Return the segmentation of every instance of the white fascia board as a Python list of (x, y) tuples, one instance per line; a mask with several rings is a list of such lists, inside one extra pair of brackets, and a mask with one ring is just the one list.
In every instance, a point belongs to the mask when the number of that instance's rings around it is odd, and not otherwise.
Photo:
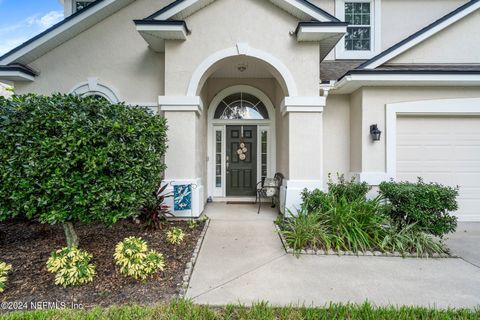
[(394, 50), (385, 55), (378, 59), (373, 61), (370, 63), (363, 66), (363, 69), (374, 69), (389, 61), (394, 58), (413, 47), (434, 35), (451, 25), (458, 21), (480, 8), (480, 1), (476, 3), (452, 16), (444, 21), (425, 32), (415, 37), (411, 40), (400, 46)]
[[(293, 14), (292, 10), (288, 10), (285, 8), (289, 7), (300, 11), (312, 18), (322, 22), (328, 22), (333, 20), (327, 15), (321, 13), (308, 6), (303, 3), (296, 0), (270, 0), (270, 2), (271, 2), (283, 9), (288, 11)], [(297, 15), (297, 18), (304, 18), (302, 17)]]
[[(333, 20), (327, 15), (317, 11), (301, 2), (296, 0), (269, 0), (274, 4), (283, 9), (293, 14), (297, 10), (303, 13), (303, 14), (319, 21), (326, 22)], [(196, 5), (200, 8), (207, 5), (216, 0), (186, 0), (169, 9), (154, 17), (154, 19), (159, 20), (165, 20), (170, 19), (181, 13), (186, 10), (190, 7)], [(295, 15), (299, 18), (303, 19), (303, 16)], [(201, 2), (205, 2), (202, 6)], [(183, 15), (182, 18), (186, 18)]]
[(335, 94), (347, 94), (353, 92), (361, 87), (368, 86), (452, 86), (480, 86), (480, 74), (375, 74), (370, 74), (368, 75), (349, 75), (337, 82), (331, 92)]
[(13, 81), (25, 81), (30, 82), (34, 81), (34, 76), (24, 73), (20, 71), (0, 71), (0, 80)]
[(166, 20), (170, 19), (185, 10), (194, 5), (199, 4), (202, 2), (206, 2), (204, 4), (199, 6), (200, 7), (206, 6), (207, 5), (216, 0), (186, 0), (172, 7), (168, 10), (153, 18), (156, 20)]
[[(67, 32), (80, 23), (92, 18), (99, 12), (117, 3), (116, 7), (121, 8), (126, 4), (135, 0), (106, 0), (97, 4), (91, 9), (87, 10), (68, 21), (37, 39), (0, 61), (0, 65), (7, 65), (20, 59), (25, 55), (45, 44), (64, 33)], [(88, 28), (88, 26), (85, 26), (80, 32)], [(71, 38), (75, 37), (73, 34)]]
[(201, 113), (203, 109), (203, 102), (200, 96), (159, 96), (158, 100), (159, 106), (161, 111), (193, 111)]
[(304, 41), (319, 41), (333, 37), (338, 37), (339, 39), (345, 34), (347, 30), (347, 26), (300, 26), (297, 35), (297, 41), (301, 42)]

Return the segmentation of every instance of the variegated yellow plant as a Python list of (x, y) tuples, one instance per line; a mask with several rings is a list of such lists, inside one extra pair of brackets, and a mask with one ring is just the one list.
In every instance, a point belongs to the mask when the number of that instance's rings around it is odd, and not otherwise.
[(9, 269), (10, 271), (12, 267), (11, 265), (4, 262), (0, 262), (0, 293), (4, 291), (6, 286), (7, 276)]
[(64, 286), (65, 287), (73, 285), (81, 285), (92, 281), (95, 274), (95, 266), (90, 263), (92, 255), (85, 251), (80, 250), (76, 247), (65, 247), (52, 253), (47, 262), (47, 268), (49, 272), (55, 273), (55, 284)]
[(174, 227), (167, 231), (167, 241), (172, 244), (180, 244), (183, 240), (185, 235), (181, 229), (177, 227)]
[(138, 280), (145, 280), (157, 271), (163, 271), (165, 264), (163, 255), (153, 250), (149, 250), (146, 242), (142, 238), (136, 237), (128, 237), (116, 245), (114, 257), (117, 265), (120, 267), (120, 273), (126, 276), (130, 276)]

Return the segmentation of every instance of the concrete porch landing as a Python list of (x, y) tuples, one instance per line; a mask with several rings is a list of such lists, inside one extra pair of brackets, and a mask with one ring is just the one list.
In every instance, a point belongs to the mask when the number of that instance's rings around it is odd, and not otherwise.
[(298, 259), (285, 253), (272, 222), (276, 217), (276, 212), (265, 205), (258, 216), (254, 205), (228, 205), (221, 202), (207, 205), (206, 214), (212, 219), (195, 267), (187, 294), (187, 298), (192, 298), (196, 303), (218, 305), (233, 303), (243, 303), (248, 305), (255, 301), (268, 301), (274, 305), (303, 304), (320, 306), (330, 302), (363, 302), (367, 300), (378, 305), (416, 305), (444, 307), (474, 307), (480, 305), (480, 268), (460, 259), (408, 259), (384, 257), (371, 257), (303, 256)]

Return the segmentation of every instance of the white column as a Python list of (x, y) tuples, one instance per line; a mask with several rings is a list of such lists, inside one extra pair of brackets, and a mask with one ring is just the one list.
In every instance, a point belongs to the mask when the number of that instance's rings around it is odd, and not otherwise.
[(289, 156), (289, 174), (288, 179), (284, 184), (285, 214), (289, 214), (288, 210), (295, 214), (296, 210), (300, 208), (302, 202), (301, 197), (301, 193), (305, 188), (310, 190), (323, 188), (323, 108), (325, 104), (325, 97), (286, 97), (282, 105), (282, 110), (285, 116), (289, 116), (289, 130), (288, 134)]
[(192, 184), (192, 211), (173, 211), (173, 197), (165, 199), (167, 203), (176, 217), (199, 217), (204, 208), (204, 188), (202, 180), (198, 175), (196, 161), (200, 161), (196, 155), (197, 145), (197, 117), (202, 111), (202, 102), (200, 97), (191, 97), (181, 96), (177, 97), (169, 96), (161, 96), (159, 99), (159, 106), (164, 115), (167, 120), (168, 130), (168, 147), (165, 158), (167, 168), (165, 172), (165, 182), (172, 185), (165, 190), (168, 192), (173, 191), (174, 185)]

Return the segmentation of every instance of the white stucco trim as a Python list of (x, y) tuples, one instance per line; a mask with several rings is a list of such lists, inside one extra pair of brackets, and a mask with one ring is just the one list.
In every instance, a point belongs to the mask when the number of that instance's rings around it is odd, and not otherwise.
[(159, 96), (158, 100), (159, 102), (159, 106), (161, 111), (193, 111), (199, 113), (201, 113), (203, 109), (203, 102), (200, 96)]
[(120, 100), (118, 95), (115, 89), (110, 86), (103, 83), (98, 82), (98, 78), (90, 77), (86, 82), (82, 82), (75, 85), (69, 92), (70, 94), (74, 94), (82, 96), (99, 95), (105, 98), (109, 101), (113, 103), (118, 103)]
[(324, 108), (326, 104), (326, 97), (322, 96), (297, 96), (295, 97), (285, 97), (282, 101), (280, 109), (283, 115), (290, 112), (323, 112)]
[(382, 15), (381, 0), (335, 0), (335, 13), (336, 17), (345, 22), (345, 2), (371, 2), (371, 20), (372, 18), (371, 31), (372, 39), (371, 46), (371, 50), (367, 51), (350, 51), (345, 49), (345, 42), (343, 37), (339, 40), (335, 50), (336, 59), (368, 59), (381, 52), (381, 30), (382, 24), (381, 19)]
[(265, 62), (273, 67), (274, 71), (278, 72), (281, 79), (277, 79), (286, 93), (286, 95), (293, 96), (297, 96), (298, 94), (297, 87), (294, 78), (286, 65), (280, 60), (271, 54), (261, 50), (250, 47), (247, 43), (238, 43), (235, 46), (218, 51), (214, 53), (201, 62), (193, 73), (188, 86), (187, 96), (198, 96), (199, 90), (210, 74), (212, 70), (210, 70), (213, 65), (219, 61), (229, 57), (242, 56), (247, 56), (256, 58)]
[(396, 165), (397, 155), (397, 117), (400, 115), (480, 115), (480, 98), (459, 98), (455, 99), (427, 100), (408, 102), (386, 104), (386, 158), (387, 176), (395, 179), (397, 169)]
[(289, 180), (285, 179), (283, 185), (281, 189), (280, 202), (281, 212), (286, 216), (290, 216), (290, 212), (295, 216), (298, 210), (300, 210), (302, 203), (302, 199), (301, 194), (305, 188), (310, 191), (316, 189), (323, 190), (323, 184), (322, 180)]
[(393, 46), (379, 56), (372, 59), (372, 61), (364, 63), (361, 67), (364, 69), (374, 69), (394, 58), (413, 47), (436, 34), (480, 8), (480, 1), (475, 3), (472, 0), (470, 5), (470, 3), (465, 4), (466, 7), (456, 13), (453, 12), (443, 18), (447, 18), (446, 19), (437, 24), (430, 27), (429, 26), (399, 43)]
[(12, 81), (26, 81), (30, 82), (35, 80), (35, 77), (29, 74), (19, 71), (10, 71), (4, 70), (6, 71), (0, 71), (0, 78), (1, 80)]
[[(254, 87), (246, 85), (236, 85), (224, 89), (218, 93), (212, 100), (208, 108), (207, 133), (208, 138), (207, 147), (208, 155), (207, 176), (208, 196), (215, 197), (226, 197), (226, 191), (225, 187), (226, 181), (225, 158), (226, 151), (224, 146), (226, 137), (225, 130), (226, 125), (257, 125), (258, 133), (263, 129), (268, 130), (268, 152), (267, 159), (268, 175), (272, 177), (276, 170), (276, 111), (273, 104), (267, 95), (262, 91)], [(226, 120), (214, 119), (215, 110), (223, 99), (230, 95), (238, 92), (242, 92), (251, 94), (260, 99), (267, 109), (269, 117), (269, 120)], [(223, 132), (222, 143), (222, 186), (221, 190), (217, 190), (215, 183), (215, 169), (214, 134), (217, 129)], [(257, 182), (261, 176), (261, 172), (258, 168), (261, 155), (258, 151), (260, 147), (257, 141)], [(257, 139), (261, 139), (257, 133)]]

